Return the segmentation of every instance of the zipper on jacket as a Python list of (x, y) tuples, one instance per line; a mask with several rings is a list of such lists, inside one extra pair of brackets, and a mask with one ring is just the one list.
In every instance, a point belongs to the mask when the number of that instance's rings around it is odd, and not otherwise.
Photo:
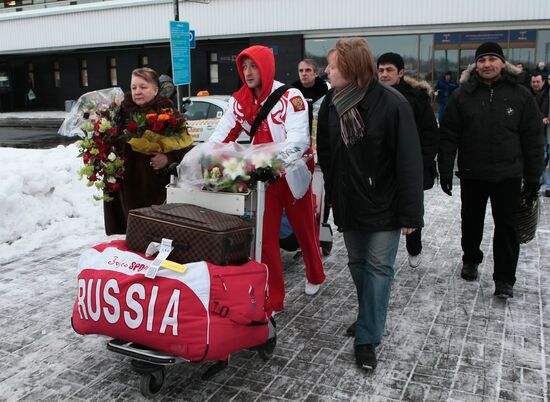
[(493, 102), (494, 88), (491, 87), (490, 90), (490, 103), (492, 103)]

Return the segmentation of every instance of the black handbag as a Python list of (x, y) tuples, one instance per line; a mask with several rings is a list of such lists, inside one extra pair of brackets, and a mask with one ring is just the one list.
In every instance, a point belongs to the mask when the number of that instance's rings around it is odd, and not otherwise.
[(519, 240), (521, 244), (527, 243), (535, 237), (539, 216), (539, 197), (533, 199), (525, 194), (520, 194), (520, 200), (517, 218)]

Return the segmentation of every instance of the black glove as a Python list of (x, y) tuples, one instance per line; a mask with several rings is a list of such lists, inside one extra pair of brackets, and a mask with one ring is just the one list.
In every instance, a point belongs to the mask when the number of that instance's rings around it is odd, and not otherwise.
[(532, 201), (537, 199), (539, 191), (540, 185), (538, 182), (525, 182), (523, 188), (522, 192), (524, 196), (528, 199)]
[(445, 178), (441, 177), (440, 180), (440, 185), (443, 192), (450, 196), (452, 196), (452, 178)]

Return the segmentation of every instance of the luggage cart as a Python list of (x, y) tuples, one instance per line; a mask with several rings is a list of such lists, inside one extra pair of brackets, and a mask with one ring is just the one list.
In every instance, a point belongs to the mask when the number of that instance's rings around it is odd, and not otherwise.
[(319, 165), (316, 163), (312, 181), (312, 191), (316, 199), (316, 211), (319, 222), (319, 235), (321, 251), (324, 256), (330, 255), (333, 243), (333, 234), (332, 229), (329, 223), (323, 223), (323, 217), (325, 209), (325, 197), (324, 180), (322, 172)]
[[(228, 193), (201, 191), (190, 191), (176, 188), (170, 185), (167, 188), (167, 203), (187, 203), (226, 213), (248, 217), (256, 222), (253, 232), (254, 238), (250, 252), (250, 258), (261, 262), (263, 219), (265, 200), (265, 183), (259, 181), (255, 190), (245, 194)], [(134, 371), (141, 375), (140, 390), (145, 397), (152, 397), (162, 390), (166, 375), (165, 367), (186, 361), (185, 359), (119, 339), (111, 339), (106, 346), (108, 350), (131, 358), (131, 365)], [(263, 360), (270, 359), (276, 346), (276, 325), (272, 316), (268, 324), (268, 337), (266, 342), (253, 348)], [(228, 366), (228, 359), (216, 362), (208, 368), (201, 378), (207, 380)]]

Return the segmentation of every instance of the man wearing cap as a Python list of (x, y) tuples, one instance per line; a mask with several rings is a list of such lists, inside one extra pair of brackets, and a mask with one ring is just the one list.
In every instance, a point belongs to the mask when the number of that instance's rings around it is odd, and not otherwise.
[[(420, 140), (423, 163), (423, 190), (432, 189), (437, 173), (435, 162), (439, 141), (439, 132), (437, 122), (431, 106), (431, 86), (425, 81), (418, 81), (404, 74), (404, 62), (402, 57), (396, 53), (389, 52), (378, 57), (377, 64), (379, 81), (396, 89), (407, 99), (413, 110), (417, 130)], [(406, 246), (409, 256), (408, 260), (411, 267), (416, 267), (420, 264), (422, 247), (421, 236), (421, 228), (419, 228), (406, 236)]]
[(519, 243), (516, 214), (519, 204), (521, 190), (531, 197), (537, 197), (540, 177), (544, 166), (542, 123), (533, 97), (525, 87), (517, 82), (519, 69), (506, 61), (501, 47), (497, 43), (487, 42), (478, 47), (475, 54), (475, 62), (464, 71), (460, 79), (460, 87), (452, 94), (440, 127), (441, 136), (438, 159), (441, 187), (446, 194), (452, 196), (452, 180), (455, 157), (458, 150), (458, 170), (455, 175), (460, 178), (463, 264), (460, 275), (464, 280), (473, 281), (478, 278), (478, 266), (484, 257), (479, 245), (482, 239), (487, 200), (490, 199), (495, 227), (493, 241), (495, 296), (506, 299), (512, 297), (519, 252)]

